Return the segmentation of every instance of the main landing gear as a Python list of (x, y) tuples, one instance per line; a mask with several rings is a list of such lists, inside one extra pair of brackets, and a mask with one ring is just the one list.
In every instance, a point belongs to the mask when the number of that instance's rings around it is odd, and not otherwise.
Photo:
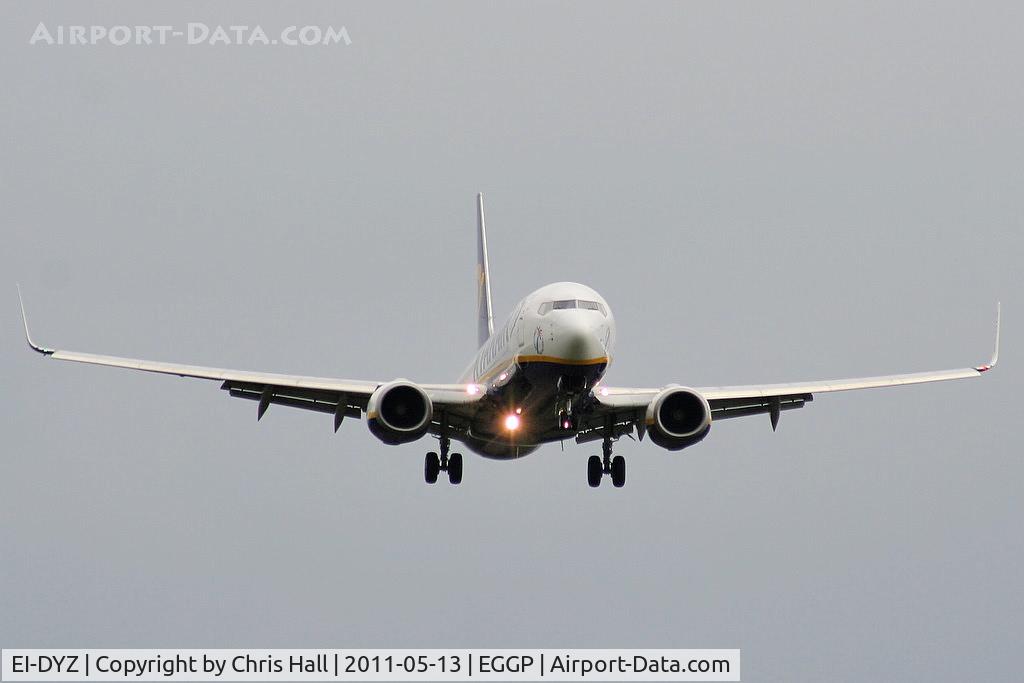
[(620, 489), (625, 483), (626, 474), (625, 461), (622, 455), (612, 458), (612, 438), (606, 434), (602, 444), (603, 458), (595, 455), (589, 457), (587, 470), (588, 484), (592, 487), (598, 487), (604, 474), (610, 474), (613, 486)]
[(439, 472), (444, 471), (448, 474), (449, 482), (454, 485), (461, 483), (463, 476), (463, 456), (459, 453), (452, 453), (449, 457), (450, 439), (443, 433), (439, 439), (440, 456), (433, 451), (426, 454), (424, 466), (424, 473), (425, 481), (430, 484), (437, 483)]

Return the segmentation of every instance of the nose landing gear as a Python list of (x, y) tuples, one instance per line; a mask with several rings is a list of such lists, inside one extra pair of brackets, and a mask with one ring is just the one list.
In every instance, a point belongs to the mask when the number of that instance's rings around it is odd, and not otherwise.
[(430, 452), (426, 454), (424, 465), (424, 477), (427, 484), (435, 484), (441, 471), (447, 472), (450, 484), (456, 485), (461, 483), (463, 476), (463, 456), (459, 453), (452, 453), (449, 457), (450, 440), (446, 435), (442, 434), (439, 439), (439, 446), (441, 453)]
[(557, 416), (559, 429), (568, 432), (574, 432), (576, 429), (576, 419), (573, 413), (573, 396), (570, 395), (565, 398), (564, 402), (559, 409)]
[(590, 456), (588, 463), (587, 477), (589, 486), (594, 488), (598, 487), (604, 474), (610, 474), (613, 486), (619, 488), (624, 487), (626, 476), (626, 467), (623, 455), (612, 457), (612, 440), (610, 434), (606, 432), (602, 446), (603, 458), (596, 455)]

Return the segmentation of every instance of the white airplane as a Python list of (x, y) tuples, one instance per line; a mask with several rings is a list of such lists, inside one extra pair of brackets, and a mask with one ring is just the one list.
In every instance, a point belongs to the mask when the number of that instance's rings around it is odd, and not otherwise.
[(385, 444), (403, 444), (430, 434), (439, 440), (439, 452), (427, 453), (423, 469), (427, 483), (435, 483), (443, 470), (453, 485), (463, 481), (463, 455), (450, 452), (452, 438), (486, 458), (513, 459), (529, 454), (545, 443), (573, 439), (578, 443), (603, 441), (603, 457), (590, 455), (586, 472), (589, 485), (596, 488), (607, 473), (616, 488), (625, 485), (625, 461), (621, 455), (612, 457), (613, 443), (622, 436), (635, 433), (641, 441), (646, 433), (657, 446), (676, 451), (703, 441), (716, 421), (767, 412), (774, 431), (782, 411), (801, 408), (819, 393), (923, 383), (980, 376), (998, 363), (1000, 309), (997, 304), (995, 348), (988, 364), (957, 369), (848, 379), (775, 384), (693, 388), (672, 384), (654, 388), (618, 388), (602, 383), (615, 345), (615, 324), (609, 304), (592, 288), (566, 281), (545, 286), (522, 298), (500, 329), (494, 331), (482, 195), (477, 196), (478, 251), (477, 274), (479, 351), (455, 384), (420, 384), (404, 379), (369, 381), (263, 373), (142, 360), (44, 348), (32, 341), (22, 301), (26, 339), (33, 350), (56, 359), (219, 381), (230, 396), (258, 401), (257, 420), (273, 404), (333, 414), (335, 432), (345, 418), (366, 416), (369, 430)]

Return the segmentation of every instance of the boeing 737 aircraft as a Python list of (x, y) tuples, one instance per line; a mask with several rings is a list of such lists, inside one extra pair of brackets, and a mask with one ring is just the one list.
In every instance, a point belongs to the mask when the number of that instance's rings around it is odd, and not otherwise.
[(988, 364), (942, 371), (796, 383), (692, 388), (673, 384), (652, 388), (620, 388), (604, 384), (603, 377), (610, 364), (616, 337), (615, 321), (608, 303), (592, 288), (566, 281), (547, 285), (522, 298), (501, 327), (494, 330), (482, 194), (477, 196), (477, 312), (479, 351), (455, 384), (421, 384), (404, 379), (373, 381), (285, 375), (176, 364), (50, 349), (34, 343), (21, 303), (27, 343), (37, 352), (56, 359), (219, 381), (230, 396), (257, 401), (257, 420), (273, 404), (332, 414), (335, 432), (346, 417), (365, 417), (370, 431), (385, 444), (404, 444), (429, 434), (438, 439), (438, 451), (425, 454), (424, 473), (427, 483), (435, 483), (442, 471), (454, 485), (463, 479), (463, 456), (449, 451), (453, 439), (486, 458), (515, 459), (531, 453), (544, 443), (574, 439), (578, 444), (601, 440), (603, 456), (591, 455), (586, 468), (589, 486), (597, 487), (606, 473), (616, 488), (625, 485), (625, 458), (612, 455), (615, 440), (630, 433), (670, 450), (679, 450), (703, 441), (716, 421), (755, 414), (768, 414), (774, 431), (782, 411), (801, 408), (819, 393), (923, 383), (981, 376), (996, 365), (999, 345), (999, 316), (997, 307), (995, 349)]

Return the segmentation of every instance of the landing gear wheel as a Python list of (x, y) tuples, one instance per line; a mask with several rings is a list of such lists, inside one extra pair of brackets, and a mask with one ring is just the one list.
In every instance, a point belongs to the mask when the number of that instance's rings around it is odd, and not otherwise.
[(436, 483), (440, 469), (440, 461), (437, 453), (433, 452), (430, 452), (426, 454), (424, 466), (424, 475), (426, 483), (431, 484)]
[(621, 455), (613, 457), (611, 464), (611, 475), (613, 486), (620, 488), (625, 485), (626, 473), (625, 459)]
[(588, 459), (587, 476), (589, 486), (595, 488), (599, 486), (603, 475), (601, 457), (594, 455)]
[(452, 453), (449, 458), (447, 469), (450, 484), (457, 485), (461, 483), (463, 476), (463, 458), (461, 453)]

